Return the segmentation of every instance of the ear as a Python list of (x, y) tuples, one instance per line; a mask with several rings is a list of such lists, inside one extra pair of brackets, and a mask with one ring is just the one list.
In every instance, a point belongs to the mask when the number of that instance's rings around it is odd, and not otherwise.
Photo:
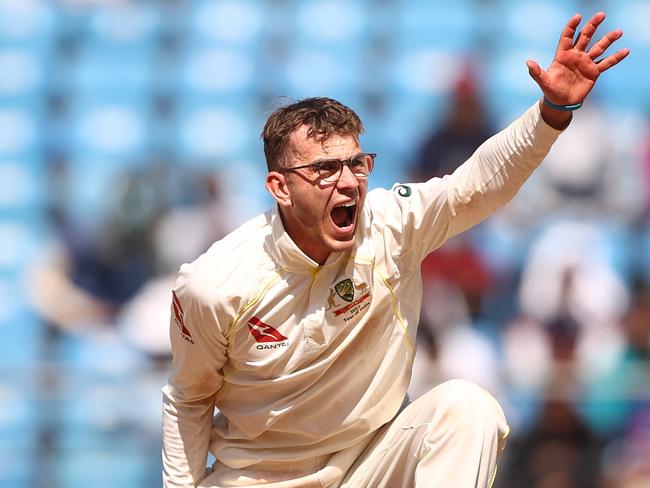
[(267, 190), (276, 201), (280, 207), (290, 207), (292, 204), (289, 188), (285, 177), (281, 172), (271, 171), (267, 175), (265, 185)]

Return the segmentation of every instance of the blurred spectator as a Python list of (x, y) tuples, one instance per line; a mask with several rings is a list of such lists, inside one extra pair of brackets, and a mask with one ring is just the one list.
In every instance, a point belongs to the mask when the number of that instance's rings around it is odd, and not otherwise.
[(442, 248), (429, 255), (422, 263), (423, 281), (427, 283), (436, 281), (449, 283), (457, 287), (462, 292), (469, 314), (471, 320), (479, 318), (482, 310), (482, 299), (488, 292), (493, 283), (489, 268), (479, 253), (474, 249), (470, 240), (457, 235), (448, 241)]
[(589, 389), (587, 393), (586, 415), (602, 435), (615, 435), (625, 430), (628, 426), (627, 421), (650, 407), (650, 290), (646, 281), (637, 277), (633, 283), (630, 306), (621, 323), (621, 333), (624, 341), (613, 360), (609, 361), (606, 369), (600, 368), (597, 374), (591, 375), (588, 379)]
[[(643, 189), (642, 167), (640, 163), (640, 144), (642, 139), (621, 129), (630, 125), (623, 116), (605, 112), (598, 104), (598, 100), (594, 98), (574, 115), (571, 127), (552, 149), (547, 157), (527, 183), (513, 203), (516, 208), (511, 212), (521, 212), (524, 216), (535, 217), (529, 221), (539, 222), (541, 217), (553, 220), (560, 218), (590, 219), (605, 222), (612, 220), (629, 223), (634, 221), (643, 209)], [(617, 120), (617, 124), (612, 124), (612, 120)]]
[(565, 393), (551, 391), (547, 393), (536, 422), (528, 433), (511, 443), (512, 455), (504, 471), (500, 473), (498, 486), (502, 488), (527, 486), (534, 488), (592, 488), (597, 486), (598, 474), (598, 444), (596, 438), (578, 414), (571, 401), (563, 397)]
[(644, 215), (646, 216), (650, 215), (650, 114), (647, 114), (643, 131), (641, 154), (641, 158), (643, 170), (642, 175), (644, 194)]
[[(531, 427), (526, 429), (525, 433), (514, 432), (512, 456), (504, 477), (507, 481), (500, 486), (510, 487), (529, 486), (540, 488), (590, 488), (596, 486), (599, 442), (595, 434), (581, 416), (578, 407), (583, 389), (577, 362), (577, 345), (581, 330), (569, 306), (569, 296), (575, 280), (574, 270), (566, 269), (561, 278), (561, 297), (555, 314), (544, 324), (540, 324), (540, 330), (548, 349), (548, 356), (535, 390), (542, 394), (541, 404)], [(519, 347), (528, 347), (525, 343), (519, 343)]]
[(450, 174), (473, 154), (476, 149), (495, 132), (488, 120), (486, 109), (483, 104), (478, 82), (476, 75), (468, 64), (462, 75), (457, 81), (450, 98), (448, 110), (442, 121), (425, 140), (418, 153), (411, 177), (413, 181), (424, 181), (432, 177)]
[(192, 203), (174, 207), (160, 217), (153, 233), (154, 250), (158, 265), (158, 271), (122, 309), (117, 321), (122, 335), (129, 344), (154, 356), (166, 356), (170, 348), (167, 327), (160, 325), (169, 323), (170, 295), (177, 272), (181, 264), (192, 261), (237, 224), (238, 215), (233, 204), (222, 195), (218, 181), (215, 177), (204, 175), (197, 179), (198, 186), (194, 189), (200, 197)]
[(456, 237), (431, 255), (423, 263), (423, 299), (418, 336), (418, 348), (414, 363), (409, 395), (414, 399), (441, 381), (459, 377), (472, 380), (497, 395), (500, 390), (498, 371), (498, 354), (492, 340), (478, 327), (482, 296), (486, 293), (490, 281), (483, 264), (463, 240)]
[[(618, 326), (628, 306), (629, 298), (625, 281), (617, 266), (616, 252), (620, 247), (615, 234), (607, 229), (587, 223), (569, 222), (559, 222), (543, 231), (532, 245), (522, 273), (519, 299), (523, 314), (546, 323), (558, 315), (563, 307), (567, 308), (581, 329), (579, 349), (590, 357), (596, 354), (601, 358), (601, 365), (614, 354), (621, 342)], [(566, 285), (565, 278), (569, 270), (572, 276), (570, 286)], [(599, 365), (589, 364), (588, 366), (597, 369)]]
[(619, 326), (630, 302), (625, 282), (615, 267), (612, 258), (610, 236), (602, 230), (586, 224), (559, 223), (544, 231), (534, 244), (521, 275), (520, 298), (520, 317), (512, 322), (504, 336), (508, 373), (515, 388), (521, 391), (534, 392), (543, 386), (557, 361), (558, 348), (565, 344), (570, 345), (573, 374), (579, 375), (581, 383), (608, 370), (612, 365), (624, 342)]
[(166, 323), (169, 319), (170, 282), (181, 264), (194, 258), (204, 251), (230, 228), (231, 214), (219, 191), (218, 182), (214, 177), (197, 173), (183, 179), (187, 196), (168, 191), (173, 183), (169, 168), (153, 166), (143, 171), (133, 171), (123, 174), (109, 203), (106, 217), (95, 216), (91, 225), (83, 225), (71, 211), (63, 195), (67, 195), (65, 166), (60, 162), (53, 171), (50, 211), (52, 222), (59, 234), (58, 242), (50, 247), (33, 268), (30, 283), (33, 301), (40, 314), (53, 324), (76, 334), (88, 334), (118, 325), (118, 332), (131, 344), (153, 356), (167, 355), (169, 348)]
[[(499, 390), (497, 371), (497, 354), (493, 344), (476, 326), (482, 315), (484, 298), (494, 283), (489, 268), (475, 248), (471, 231), (452, 238), (445, 245), (428, 256), (422, 263), (424, 297), (418, 339), (418, 347), (409, 394), (414, 398), (443, 380), (458, 377), (470, 379), (495, 393)], [(450, 174), (468, 158), (493, 133), (481, 100), (480, 91), (476, 75), (468, 63), (455, 85), (448, 110), (442, 122), (429, 135), (420, 149), (411, 177), (415, 182)]]
[[(643, 209), (643, 181), (640, 160), (641, 141), (638, 118), (629, 115), (605, 111), (594, 98), (575, 114), (570, 128), (552, 149), (547, 157), (512, 202), (482, 226), (482, 237), (478, 244), (481, 251), (500, 275), (514, 277), (523, 268), (530, 266), (529, 259), (536, 260), (535, 271), (525, 274), (522, 295), (525, 312), (534, 300), (541, 306), (550, 298), (544, 277), (558, 269), (557, 261), (565, 262), (574, 258), (582, 261), (580, 268), (589, 275), (588, 279), (577, 278), (578, 295), (592, 302), (592, 307), (609, 306), (625, 309), (625, 299), (621, 297), (624, 276), (611, 277), (626, 270), (634, 258), (634, 247), (629, 245), (630, 225), (638, 220)], [(547, 249), (543, 259), (531, 258), (541, 245)], [(589, 283), (595, 284), (594, 291), (584, 287)], [(610, 297), (604, 288), (612, 290), (614, 294)], [(553, 278), (555, 290), (559, 281)], [(570, 252), (564, 252), (568, 242)], [(595, 258), (596, 267), (589, 264)]]
[(157, 270), (153, 250), (152, 231), (159, 216), (163, 210), (163, 203), (157, 192), (155, 183), (144, 174), (128, 174), (115, 184), (115, 192), (110, 200), (108, 216), (103, 219), (95, 216), (90, 224), (79, 220), (73, 213), (74, 204), (70, 201), (69, 174), (64, 161), (60, 160), (53, 166), (49, 213), (58, 241), (53, 245), (45, 247), (46, 251), (34, 268), (31, 285), (34, 302), (39, 312), (51, 322), (71, 331), (85, 329), (106, 325), (112, 321), (121, 305), (127, 302)]
[(608, 445), (603, 456), (603, 465), (602, 488), (644, 488), (650, 485), (650, 407), (630, 419), (629, 426), (624, 436), (615, 440)]

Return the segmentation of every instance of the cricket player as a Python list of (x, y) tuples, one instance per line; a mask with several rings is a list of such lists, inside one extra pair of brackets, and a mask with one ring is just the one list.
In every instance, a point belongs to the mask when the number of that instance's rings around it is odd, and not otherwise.
[[(443, 383), (409, 404), (406, 393), (410, 377), (421, 299), (420, 262), (452, 236), (477, 224), (510, 199), (539, 164), (591, 90), (600, 74), (629, 55), (627, 48), (598, 59), (623, 32), (615, 29), (587, 48), (605, 13), (596, 13), (573, 40), (582, 17), (575, 15), (564, 27), (554, 59), (547, 71), (528, 60), (529, 73), (543, 91), (543, 98), (506, 129), (489, 139), (450, 176), (368, 192), (368, 178), (378, 156), (360, 147), (361, 121), (352, 110), (329, 98), (306, 99), (278, 109), (269, 118), (262, 133), (268, 169), (265, 186), (276, 202), (271, 210), (251, 220), (215, 244), (194, 262), (182, 266), (173, 291), (171, 330), (174, 369), (163, 391), (163, 482), (165, 487), (257, 487), (261, 488), (406, 487), (470, 488), (491, 486), (495, 476), (497, 458), (509, 430), (500, 406), (488, 392), (462, 379)], [(217, 460), (206, 469), (209, 450)]]

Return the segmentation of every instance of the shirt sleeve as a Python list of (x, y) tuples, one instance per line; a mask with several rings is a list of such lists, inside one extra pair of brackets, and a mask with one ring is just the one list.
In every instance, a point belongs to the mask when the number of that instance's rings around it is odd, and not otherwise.
[(383, 217), (378, 220), (384, 225), (382, 231), (392, 254), (412, 264), (417, 264), (449, 238), (466, 230), (482, 221), (496, 209), (509, 201), (544, 158), (561, 132), (547, 125), (541, 117), (539, 104), (535, 104), (522, 116), (502, 131), (490, 138), (479, 147), (473, 155), (450, 175), (420, 183), (395, 185), (390, 193), (375, 196), (377, 204), (384, 207)]
[(228, 316), (227, 307), (222, 307), (210, 293), (211, 287), (201, 284), (199, 279), (191, 272), (190, 265), (183, 265), (172, 294), (170, 329), (170, 337), (173, 357), (172, 370), (168, 383), (163, 389), (163, 487), (194, 487), (205, 476), (207, 459), (216, 395), (223, 383), (221, 369), (226, 360), (227, 343), (224, 333), (232, 319)]

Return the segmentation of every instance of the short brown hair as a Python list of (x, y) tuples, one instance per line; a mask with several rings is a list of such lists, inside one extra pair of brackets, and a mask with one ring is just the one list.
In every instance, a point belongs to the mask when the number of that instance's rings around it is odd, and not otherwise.
[(333, 135), (352, 136), (356, 139), (364, 130), (362, 122), (355, 112), (341, 103), (333, 99), (321, 97), (314, 97), (305, 99), (282, 107), (274, 111), (268, 119), (261, 134), (264, 144), (264, 152), (269, 172), (283, 167), (284, 161), (293, 149), (290, 138), (294, 132), (304, 125), (308, 127), (307, 136), (323, 142)]

